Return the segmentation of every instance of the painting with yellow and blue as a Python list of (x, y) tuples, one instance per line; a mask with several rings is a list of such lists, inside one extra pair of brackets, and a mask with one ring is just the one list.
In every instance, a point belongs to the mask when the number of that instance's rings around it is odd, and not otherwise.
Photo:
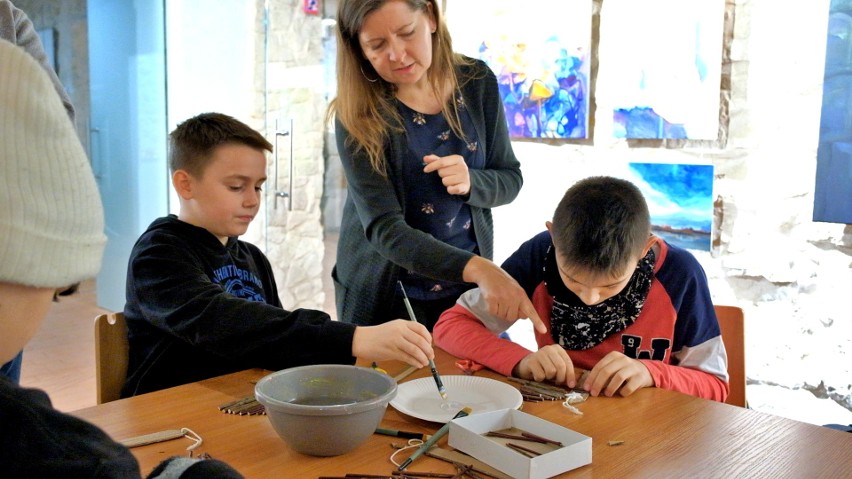
[(652, 225), (652, 232), (672, 244), (688, 249), (709, 251), (711, 246), (711, 233), (713, 210), (713, 165), (692, 164), (641, 163), (629, 163), (628, 179), (641, 190), (648, 204)]
[(588, 138), (591, 62), (592, 0), (550, 0), (531, 2), (521, 2), (517, 0), (453, 0), (446, 2), (446, 21), (453, 38), (453, 47), (455, 51), (483, 61), (490, 67), (496, 76), (509, 134), (513, 138)]

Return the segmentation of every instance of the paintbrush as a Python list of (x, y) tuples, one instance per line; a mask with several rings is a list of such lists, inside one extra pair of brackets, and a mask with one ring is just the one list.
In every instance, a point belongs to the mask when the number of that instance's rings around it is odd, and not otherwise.
[[(449, 422), (445, 424), (433, 435), (425, 442), (407, 459), (398, 467), (398, 471), (402, 471), (407, 467), (415, 460), (430, 449), (439, 439), (448, 433), (450, 425)], [(469, 415), (473, 410), (469, 407), (465, 407), (456, 414), (453, 419), (461, 418)]]
[[(441, 397), (445, 400), (447, 399), (446, 389), (437, 371), (434, 361), (430, 358), (428, 361), (432, 376), (433, 377)], [(417, 320), (401, 281), (398, 281), (400, 287), (403, 295), (403, 300), (411, 320), (417, 323)]]

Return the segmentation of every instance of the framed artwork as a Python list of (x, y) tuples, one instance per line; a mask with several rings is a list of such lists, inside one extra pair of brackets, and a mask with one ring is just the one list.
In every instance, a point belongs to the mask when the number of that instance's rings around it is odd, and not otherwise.
[(535, 2), (520, 2), (516, 0), (447, 0), (445, 4), (445, 17), (453, 39), (453, 50), (485, 61), (497, 77), (511, 138), (586, 138), (588, 134), (588, 117), (592, 0), (546, 0)]
[(713, 186), (714, 170), (712, 165), (652, 163), (629, 163), (625, 178), (635, 184), (642, 192), (648, 204), (652, 225), (652, 232), (672, 244), (688, 249), (709, 251), (711, 247), (711, 232), (713, 213)]
[(832, 0), (829, 12), (827, 41), (819, 140), (817, 155), (817, 162), (813, 217), (814, 221), (848, 224), (852, 224), (852, 5), (848, 1)]
[(608, 98), (613, 98), (613, 135), (618, 138), (655, 139), (697, 139), (714, 140), (718, 138), (718, 125), (725, 0), (607, 0), (603, 5), (601, 15), (600, 72), (598, 87), (606, 84)]

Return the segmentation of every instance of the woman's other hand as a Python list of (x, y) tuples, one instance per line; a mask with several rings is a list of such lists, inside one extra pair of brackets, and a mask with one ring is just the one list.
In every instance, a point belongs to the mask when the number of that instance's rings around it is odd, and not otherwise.
[(450, 195), (454, 195), (465, 196), (469, 194), (471, 184), (469, 170), (462, 156), (456, 154), (443, 157), (435, 155), (428, 155), (423, 158), (426, 165), (423, 171), (426, 173), (437, 172)]

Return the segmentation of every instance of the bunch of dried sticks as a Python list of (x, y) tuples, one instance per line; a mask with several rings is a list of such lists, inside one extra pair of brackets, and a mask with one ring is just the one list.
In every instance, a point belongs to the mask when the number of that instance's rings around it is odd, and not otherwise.
[(247, 397), (220, 406), (217, 408), (221, 411), (229, 414), (240, 415), (266, 415), (265, 407), (257, 401), (255, 397)]
[(524, 400), (534, 402), (540, 402), (545, 400), (552, 401), (564, 400), (570, 391), (561, 387), (544, 383), (511, 377), (506, 377), (510, 381), (519, 384), (519, 389)]

